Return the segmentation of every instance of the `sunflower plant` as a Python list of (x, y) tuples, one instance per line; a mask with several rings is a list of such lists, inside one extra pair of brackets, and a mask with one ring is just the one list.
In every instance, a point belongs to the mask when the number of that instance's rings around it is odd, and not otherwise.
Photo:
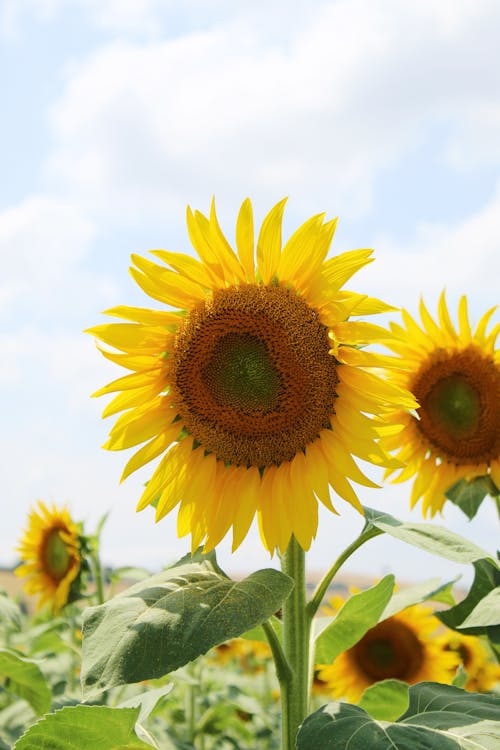
[[(439, 336), (434, 325), (431, 337), (468, 376), (459, 377), (434, 354), (424, 334), (408, 344), (402, 330), (371, 323), (372, 316), (394, 309), (382, 301), (346, 287), (355, 273), (372, 261), (372, 250), (355, 250), (327, 257), (337, 222), (319, 214), (306, 221), (282, 243), (283, 200), (273, 207), (255, 232), (252, 205), (247, 199), (238, 213), (234, 248), (221, 230), (213, 202), (208, 216), (187, 209), (188, 234), (197, 256), (153, 249), (151, 258), (133, 254), (130, 274), (156, 307), (117, 306), (105, 312), (119, 320), (90, 328), (104, 357), (128, 371), (93, 395), (112, 395), (103, 416), (116, 418), (104, 448), (113, 451), (131, 449), (121, 479), (156, 460), (136, 508), (161, 520), (177, 509), (177, 535), (190, 536), (191, 550), (183, 559), (84, 613), (81, 681), (85, 698), (94, 700), (117, 687), (169, 675), (213, 648), (239, 637), (268, 643), (274, 661), (281, 702), (281, 749), (311, 750), (318, 747), (387, 747), (387, 736), (398, 749), (442, 740), (459, 749), (462, 735), (475, 738), (483, 728), (500, 740), (499, 699), (473, 696), (457, 687), (419, 681), (442, 677), (429, 667), (434, 658), (447, 666), (447, 677), (459, 660), (455, 650), (430, 651), (407, 673), (394, 674), (377, 659), (384, 685), (400, 696), (388, 714), (371, 710), (376, 693), (359, 706), (333, 703), (309, 715), (314, 664), (328, 665), (355, 652), (366, 667), (377, 650), (372, 631), (393, 634), (395, 622), (400, 633), (392, 642), (401, 653), (421, 648), (424, 627), (400, 612), (434, 596), (452, 605), (448, 615), (451, 628), (466, 623), (486, 631), (491, 625), (491, 606), (481, 609), (485, 581), (497, 580), (498, 564), (486, 551), (436, 525), (404, 522), (360, 504), (360, 491), (378, 486), (358, 464), (432, 478), (433, 494), (426, 504), (433, 509), (441, 491), (461, 478), (469, 480), (471, 463), (496, 483), (499, 459), (483, 447), (467, 458), (467, 470), (448, 471), (438, 485), (432, 472), (447, 459), (430, 460), (428, 443), (417, 451), (413, 420), (419, 409), (443, 416), (439, 439), (461, 439), (499, 428), (493, 395), (498, 359), (491, 360), (492, 334), (485, 335), (486, 319), (465, 342), (465, 316), (461, 313), (462, 337), (457, 348), (449, 328)], [(338, 570), (363, 544), (384, 533), (452, 560), (475, 563), (477, 577), (463, 607), (436, 585), (400, 596), (391, 574), (368, 590), (352, 596), (335, 616), (324, 618), (317, 615)], [(343, 501), (353, 506), (365, 519), (363, 530), (331, 564), (311, 596), (307, 598), (305, 556), (317, 532), (319, 502), (332, 513), (332, 528), (342, 535), (342, 520), (337, 517)], [(216, 546), (230, 533), (235, 551), (256, 519), (264, 548), (279, 557), (281, 569), (257, 570), (241, 581), (232, 581), (217, 564)], [(471, 718), (456, 731), (442, 729), (450, 724), (449, 703)], [(490, 381), (485, 419), (475, 383)], [(426, 707), (437, 703), (443, 708), (443, 725), (437, 725)], [(465, 405), (459, 428), (454, 403), (456, 393)], [(129, 733), (140, 715), (125, 716)], [(379, 354), (381, 344), (393, 348), (394, 355)], [(143, 747), (136, 734), (129, 747)], [(495, 599), (495, 584), (486, 590)], [(192, 733), (189, 748), (198, 742)]]

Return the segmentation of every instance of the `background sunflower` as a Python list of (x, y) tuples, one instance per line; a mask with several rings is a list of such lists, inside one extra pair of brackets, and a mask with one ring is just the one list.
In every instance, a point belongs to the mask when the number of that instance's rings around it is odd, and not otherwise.
[[(489, 309), (481, 318), (475, 329), (471, 329), (465, 296), (461, 298), (458, 311), (458, 331), (452, 323), (443, 291), (438, 306), (438, 322), (432, 318), (422, 300), (420, 304), (421, 326), (404, 310), (402, 314), (404, 325), (390, 324), (395, 338), (387, 344), (400, 358), (404, 369), (393, 373), (393, 382), (412, 391), (419, 403), (416, 413), (401, 413), (389, 417), (389, 421), (402, 422), (405, 428), (396, 434), (383, 438), (384, 449), (396, 452), (396, 457), (407, 465), (393, 481), (400, 482), (414, 478), (411, 496), (412, 507), (422, 498), (422, 513), (433, 515), (443, 507), (446, 491), (460, 480), (488, 476), (498, 488), (500, 484), (500, 349), (495, 349), (500, 323), (488, 331), (488, 325), (496, 308)], [(389, 467), (387, 475), (395, 471)]]

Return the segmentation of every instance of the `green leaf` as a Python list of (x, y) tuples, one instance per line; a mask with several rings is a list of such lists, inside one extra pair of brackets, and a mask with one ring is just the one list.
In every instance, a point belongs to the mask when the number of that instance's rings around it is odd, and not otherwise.
[[(265, 633), (263, 627), (260, 625), (241, 634), (240, 637), (247, 640), (253, 640), (267, 642), (267, 638)], [(281, 620), (274, 615), (269, 618), (268, 622), (274, 631), (280, 642), (282, 642), (282, 631), (283, 629)]]
[(297, 750), (398, 750), (497, 750), (500, 746), (500, 696), (468, 693), (456, 687), (434, 683), (420, 683), (409, 688), (409, 707), (396, 723), (374, 720), (362, 707), (337, 702), (327, 705), (306, 718), (299, 731), (297, 738)]
[(493, 495), (494, 486), (491, 480), (488, 476), (482, 476), (469, 481), (465, 479), (460, 480), (451, 487), (445, 494), (448, 499), (460, 508), (470, 521), (476, 515), (483, 500), (488, 495)]
[(386, 721), (394, 721), (408, 709), (409, 703), (409, 687), (407, 683), (394, 679), (386, 679), (375, 684), (366, 689), (361, 697), (358, 705), (369, 714), (374, 719)]
[(20, 655), (14, 651), (7, 649), (0, 649), (0, 675), (9, 679), (8, 690), (27, 701), (37, 715), (42, 715), (50, 709), (52, 698), (51, 692), (40, 669), (35, 661)]
[(252, 628), (268, 619), (281, 605), (294, 585), (291, 579), (275, 569), (257, 571), (242, 581), (234, 582), (219, 569), (213, 555), (205, 556), (198, 555), (193, 558), (183, 558), (179, 563), (144, 581), (139, 582), (102, 605), (84, 611), (83, 640), (82, 682), (85, 694), (119, 685), (162, 676), (191, 661), (211, 648)]
[(174, 683), (168, 683), (167, 685), (153, 689), (149, 689), (124, 701), (119, 704), (118, 708), (134, 708), (139, 707), (140, 710), (137, 722), (145, 722), (151, 713), (162, 699), (171, 692), (174, 687)]
[(461, 624), (459, 629), (470, 627), (480, 627), (500, 625), (500, 587), (489, 592), (485, 597), (481, 599), (477, 605)]
[(351, 647), (361, 639), (369, 629), (378, 623), (380, 617), (391, 597), (394, 586), (394, 575), (387, 575), (377, 585), (358, 594), (354, 594), (347, 600), (334, 619), (330, 618), (320, 618), (319, 626), (326, 626), (317, 634), (315, 664), (329, 664), (342, 652)]
[(134, 730), (139, 710), (130, 708), (113, 708), (105, 706), (93, 706), (79, 705), (72, 707), (66, 707), (46, 716), (31, 727), (15, 744), (13, 750), (148, 750), (152, 747), (138, 738)]
[(401, 521), (386, 513), (365, 507), (366, 520), (382, 531), (411, 545), (456, 562), (463, 563), (471, 563), (482, 558), (490, 558), (489, 554), (473, 543), (444, 527), (427, 523), (417, 523)]
[(392, 597), (380, 619), (383, 620), (397, 613), (410, 606), (426, 601), (431, 600), (449, 603), (455, 604), (455, 600), (451, 594), (451, 588), (457, 579), (444, 583), (437, 578), (432, 578), (424, 582), (406, 588), (396, 592)]
[(469, 627), (465, 627), (465, 621), (482, 600), (486, 597), (500, 585), (500, 571), (497, 565), (488, 559), (484, 559), (474, 562), (475, 573), (473, 582), (470, 590), (466, 597), (457, 605), (447, 610), (436, 613), (436, 616), (448, 627), (464, 633), (473, 635), (488, 634), (488, 625)]
[(19, 631), (21, 628), (21, 611), (17, 604), (10, 598), (5, 590), (0, 589), (0, 627), (4, 627), (6, 630), (15, 631)]
[(459, 688), (465, 688), (466, 682), (467, 684), (468, 677), (467, 673), (461, 664), (460, 664), (457, 669), (455, 676), (453, 679), (451, 684)]

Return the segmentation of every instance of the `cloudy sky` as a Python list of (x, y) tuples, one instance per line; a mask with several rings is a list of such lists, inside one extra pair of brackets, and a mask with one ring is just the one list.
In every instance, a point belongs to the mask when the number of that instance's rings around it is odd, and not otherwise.
[[(286, 234), (315, 212), (340, 217), (333, 251), (374, 246), (377, 260), (358, 275), (351, 288), (415, 310), (421, 293), (432, 310), (444, 285), (453, 309), (462, 293), (467, 293), (474, 319), (498, 301), (500, 253), (500, 3), (489, 0), (197, 0), (0, 0), (0, 257), (0, 379), (2, 494), (3, 519), (0, 528), (0, 565), (15, 562), (15, 544), (30, 505), (38, 499), (68, 506), (91, 532), (102, 512), (111, 511), (102, 539), (105, 562), (160, 567), (188, 550), (188, 541), (175, 538), (175, 513), (155, 526), (152, 512), (133, 510), (146, 474), (117, 485), (125, 457), (100, 450), (109, 426), (99, 418), (105, 403), (89, 399), (89, 394), (119, 374), (97, 354), (93, 343), (81, 330), (103, 321), (100, 311), (116, 304), (148, 304), (127, 273), (130, 253), (159, 247), (190, 252), (184, 220), (187, 203), (206, 212), (214, 193), (223, 229), (233, 238), (237, 208), (248, 195), (260, 219), (284, 194), (289, 196), (285, 225)], [(378, 575), (398, 568), (403, 579), (416, 580), (438, 574), (451, 577), (465, 570), (394, 542), (376, 540), (350, 563), (350, 570)], [(324, 568), (361, 527), (358, 516), (344, 504), (342, 518), (322, 514), (318, 536), (309, 554), (310, 569)], [(468, 525), (459, 512), (447, 507), (442, 522), (493, 553), (499, 529), (491, 503)], [(420, 519), (408, 510), (409, 485), (362, 492), (362, 502), (402, 517)], [(223, 543), (220, 558), (228, 571), (247, 571), (270, 562), (254, 532), (234, 556)]]

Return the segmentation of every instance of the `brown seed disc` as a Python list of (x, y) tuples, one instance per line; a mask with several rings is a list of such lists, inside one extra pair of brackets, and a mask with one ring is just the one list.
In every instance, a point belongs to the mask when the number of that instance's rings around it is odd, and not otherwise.
[(211, 297), (191, 310), (178, 331), (170, 367), (169, 379), (172, 385), (172, 397), (185, 429), (207, 450), (228, 464), (263, 467), (289, 460), (318, 437), (320, 430), (327, 427), (334, 412), (335, 387), (338, 380), (334, 358), (329, 353), (328, 330), (321, 322), (317, 311), (291, 290), (283, 286), (250, 284), (216, 290)]
[(370, 629), (360, 641), (348, 651), (349, 658), (355, 663), (356, 667), (372, 680), (376, 681), (391, 678), (411, 682), (417, 674), (422, 665), (423, 657), (422, 645), (413, 631), (403, 622), (390, 618)]
[(66, 543), (61, 537), (61, 532), (65, 529), (53, 528), (45, 537), (43, 541), (42, 551), (42, 555), (44, 571), (48, 574), (53, 581), (59, 581), (63, 579), (72, 565), (72, 559), (68, 551), (68, 547)]
[(488, 463), (500, 455), (500, 370), (491, 357), (484, 354), (478, 346), (472, 345), (463, 350), (450, 353), (438, 349), (418, 372), (411, 389), (421, 406), (418, 412), (420, 419), (416, 423), (418, 430), (432, 450), (444, 460), (459, 465)]

